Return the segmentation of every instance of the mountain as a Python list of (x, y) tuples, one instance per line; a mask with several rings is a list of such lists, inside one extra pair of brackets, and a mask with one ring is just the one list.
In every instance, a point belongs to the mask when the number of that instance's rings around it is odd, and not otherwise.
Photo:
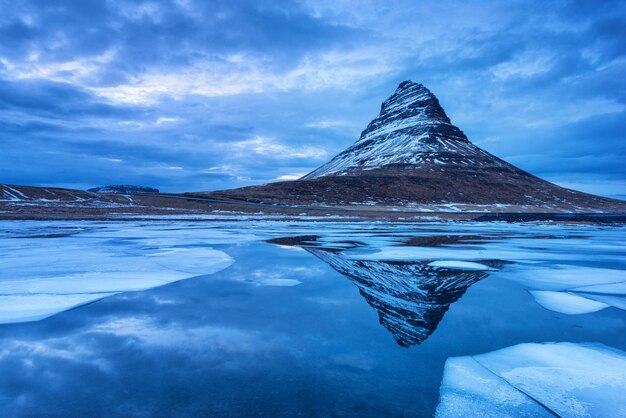
[[(530, 174), (472, 144), (461, 130), (453, 125), (434, 94), (421, 84), (405, 80), (382, 105), (380, 112), (362, 133), (358, 141), (327, 163), (298, 180), (273, 183), (230, 190), (176, 194), (160, 194), (157, 189), (122, 185), (107, 186), (89, 191), (0, 184), (0, 218), (21, 219), (44, 219), (99, 218), (117, 216), (225, 213), (289, 216), (348, 216), (354, 219), (422, 220), (459, 219), (516, 221), (623, 222), (626, 211), (626, 201), (596, 196), (560, 187)], [(424, 212), (439, 212), (425, 217)]]
[(336, 175), (359, 175), (368, 170), (399, 168), (427, 171), (431, 172), (461, 166), (497, 169), (506, 169), (508, 164), (472, 144), (460, 129), (452, 125), (436, 97), (423, 85), (409, 81), (401, 83), (394, 94), (382, 104), (380, 113), (366, 128), (357, 142), (336, 156), (329, 162), (303, 177), (304, 180)]
[(155, 193), (159, 193), (159, 189), (154, 188), (150, 187), (130, 185), (110, 185), (108, 186), (104, 186), (88, 189), (89, 193), (90, 192), (105, 194), (118, 194), (131, 195), (136, 194)]
[(459, 128), (453, 125), (433, 93), (421, 84), (404, 80), (389, 98), (382, 103), (380, 112), (362, 133), (358, 141), (325, 164), (298, 180), (208, 193), (192, 193), (191, 195), (236, 199), (260, 203), (273, 204), (336, 206), (386, 206), (428, 211), (465, 210), (512, 212), (626, 212), (626, 202), (592, 195), (560, 187), (526, 172), (474, 145)]

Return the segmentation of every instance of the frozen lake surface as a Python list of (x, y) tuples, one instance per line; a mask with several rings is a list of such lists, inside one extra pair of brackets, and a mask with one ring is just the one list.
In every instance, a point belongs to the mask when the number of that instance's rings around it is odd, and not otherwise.
[(211, 221), (62, 222), (4, 221), (0, 223), (0, 417), (54, 416), (189, 416), (454, 416), (470, 410), (493, 416), (626, 416), (626, 331), (626, 227), (485, 223), (433, 223), (413, 224), (252, 221)]

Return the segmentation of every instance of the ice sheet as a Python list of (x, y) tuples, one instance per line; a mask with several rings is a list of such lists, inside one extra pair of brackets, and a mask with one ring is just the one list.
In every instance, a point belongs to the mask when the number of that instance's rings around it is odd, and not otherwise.
[(579, 295), (588, 299), (608, 304), (619, 309), (626, 310), (626, 296), (620, 295), (603, 294), (589, 293), (577, 292), (573, 294)]
[(622, 270), (573, 266), (556, 265), (558, 266), (549, 266), (519, 267), (507, 272), (504, 277), (521, 283), (530, 289), (530, 292), (538, 303), (545, 308), (556, 312), (573, 315), (595, 312), (612, 306), (621, 309), (626, 309), (626, 272)]
[(0, 295), (0, 324), (33, 321), (43, 319), (61, 311), (67, 310), (114, 294), (116, 293), (87, 293), (85, 294), (36, 294)]
[[(481, 355), (447, 359), (440, 391), (440, 401), (436, 413), (436, 417), (469, 416), (481, 416), (495, 412), (492, 416), (551, 416), (548, 411), (563, 417), (603, 417), (626, 416), (626, 372), (626, 353), (600, 344), (546, 343), (525, 343)], [(545, 413), (537, 408), (532, 409), (530, 402), (544, 409)], [(524, 403), (512, 390), (525, 397)]]
[(608, 304), (588, 299), (584, 297), (571, 294), (565, 292), (547, 291), (530, 291), (535, 300), (543, 307), (550, 310), (566, 314), (582, 314), (595, 312), (609, 307)]
[[(114, 222), (66, 222), (0, 221), (0, 297), (21, 294), (76, 294), (138, 290), (201, 274), (209, 274), (220, 267), (211, 267), (210, 261), (224, 255), (209, 246), (250, 242), (286, 236), (316, 235), (315, 245), (343, 249), (346, 257), (355, 260), (397, 260), (424, 261), (443, 268), (477, 268), (482, 260), (501, 260), (507, 262), (506, 266), (490, 276), (495, 279), (505, 278), (517, 281), (532, 291), (563, 291), (580, 297), (580, 303), (598, 302), (624, 309), (623, 287), (626, 282), (624, 267), (626, 252), (625, 228), (613, 227), (609, 229), (589, 226), (544, 225), (540, 224), (456, 223), (398, 223), (278, 222), (268, 219), (261, 221), (230, 222), (150, 221)], [(472, 235), (488, 237), (479, 243), (464, 243), (431, 247), (406, 247), (404, 242), (413, 237), (437, 235)], [(293, 281), (256, 281), (260, 285), (296, 285)], [(611, 268), (580, 267), (584, 262)]]
[(301, 281), (294, 279), (269, 278), (267, 279), (261, 279), (256, 282), (257, 284), (267, 286), (274, 286), (289, 287), (298, 285), (302, 283)]
[[(579, 227), (572, 237), (563, 234), (574, 232), (573, 227), (525, 226), (520, 225), (504, 227), (493, 225), (483, 225), (485, 229), (476, 235), (487, 237), (478, 243), (460, 243), (428, 247), (399, 245), (397, 241), (376, 239), (371, 242), (368, 237), (358, 237), (364, 245), (346, 250), (346, 256), (354, 260), (413, 261), (428, 261), (430, 266), (449, 268), (478, 268), (482, 260), (494, 260), (506, 262), (505, 267), (491, 276), (494, 280), (503, 278), (519, 282), (531, 292), (543, 307), (565, 314), (578, 314), (594, 312), (612, 306), (624, 310), (626, 305), (626, 272), (623, 265), (626, 255), (626, 245), (623, 228), (601, 229)], [(583, 262), (604, 267), (582, 266)], [(468, 235), (472, 233), (472, 226), (464, 232)]]
[(626, 271), (613, 269), (560, 265), (551, 265), (549, 266), (544, 266), (522, 267), (516, 268), (507, 274), (507, 278), (520, 282), (535, 289), (546, 290), (565, 290), (577, 288), (584, 286), (592, 286), (610, 284), (615, 284), (626, 281)]
[(605, 284), (585, 286), (572, 289), (570, 290), (574, 292), (579, 292), (597, 294), (605, 294), (622, 295), (626, 295), (626, 281), (622, 282)]
[(439, 267), (451, 269), (464, 270), (495, 270), (490, 267), (480, 263), (463, 261), (451, 260), (441, 260), (429, 263), (429, 266), (435, 267)]
[[(190, 277), (214, 273), (229, 266), (234, 261), (227, 254), (209, 247), (198, 239), (173, 238), (156, 242), (152, 236), (156, 231), (145, 228), (146, 238), (141, 238), (140, 228), (128, 237), (124, 237), (114, 228), (110, 228), (109, 235), (105, 232), (92, 233), (85, 231), (72, 235), (60, 234), (56, 235), (49, 230), (38, 231), (34, 236), (44, 236), (48, 238), (6, 238), (0, 240), (0, 251), (2, 258), (0, 273), (0, 323), (18, 322), (38, 320), (62, 311), (121, 292), (144, 290)], [(112, 239), (110, 235), (120, 234)]]
[[(486, 260), (506, 260), (521, 264), (551, 263), (556, 264), (577, 264), (582, 254), (597, 262), (610, 262), (622, 260), (626, 257), (626, 247), (625, 228), (619, 227), (608, 229), (581, 226), (571, 227), (560, 225), (501, 225), (493, 224), (466, 224), (461, 227), (453, 224), (443, 225), (439, 231), (421, 232), (416, 236), (458, 234), (484, 236), (489, 239), (480, 243), (463, 243), (448, 245), (421, 247), (395, 245), (391, 242), (374, 245), (367, 251), (352, 250), (348, 253), (351, 258), (362, 260), (409, 261), (432, 260), (463, 260), (467, 261)], [(368, 237), (360, 239), (369, 245)]]
[(450, 358), (446, 362), (440, 392), (439, 404), (436, 410), (436, 417), (442, 418), (455, 417), (484, 417), (488, 418), (515, 417), (555, 417), (552, 413), (524, 394), (481, 365), (471, 357)]

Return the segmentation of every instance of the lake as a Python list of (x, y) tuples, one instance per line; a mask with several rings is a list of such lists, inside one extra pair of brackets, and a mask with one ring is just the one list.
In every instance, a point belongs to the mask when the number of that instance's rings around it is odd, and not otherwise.
[(531, 348), (548, 348), (553, 358), (539, 353), (523, 364), (533, 368), (554, 366), (562, 350), (574, 350), (590, 367), (584, 378), (593, 379), (596, 352), (609, 353), (617, 365), (597, 378), (608, 387), (595, 385), (596, 398), (582, 402), (579, 417), (607, 407), (618, 415), (625, 403), (613, 395), (624, 389), (626, 337), (626, 228), (614, 226), (488, 223), (374, 223), (245, 221), (134, 221), (118, 222), (0, 221), (0, 415), (5, 417), (134, 416), (360, 416), (452, 416), (455, 408), (472, 408), (494, 401), (493, 410), (507, 411), (512, 398), (486, 399), (463, 385), (477, 374), (461, 379), (454, 359), (474, 359), (499, 376), (497, 384), (524, 396), (519, 405), (559, 415), (563, 397), (579, 400), (586, 395), (581, 382), (549, 383), (567, 393), (555, 400), (546, 395), (546, 381), (497, 369), (530, 357)]

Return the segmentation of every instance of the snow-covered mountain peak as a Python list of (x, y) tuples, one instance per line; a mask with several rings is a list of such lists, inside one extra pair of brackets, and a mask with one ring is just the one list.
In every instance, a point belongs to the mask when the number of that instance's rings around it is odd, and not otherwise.
[(408, 80), (399, 84), (394, 94), (382, 103), (379, 117), (382, 115), (389, 117), (393, 115), (404, 116), (404, 117), (411, 116), (426, 112), (425, 119), (439, 120), (445, 123), (450, 123), (450, 121), (439, 104), (438, 100), (432, 92), (422, 84)]
[(393, 132), (410, 128), (418, 128), (428, 126), (435, 126), (441, 124), (450, 125), (450, 121), (435, 95), (422, 84), (408, 80), (401, 83), (392, 96), (382, 103), (380, 113), (368, 126), (362, 133), (359, 142), (380, 134)]
[[(426, 165), (455, 163), (460, 164), (485, 163), (491, 156), (469, 142), (467, 138), (461, 130), (452, 124), (435, 95), (422, 84), (408, 80), (401, 83), (393, 94), (382, 103), (379, 115), (373, 119), (354, 144), (327, 163), (302, 179), (312, 179), (329, 175), (346, 175), (358, 170), (369, 170), (391, 165), (409, 165), (420, 168)], [(501, 160), (494, 159), (490, 164), (500, 165)]]

